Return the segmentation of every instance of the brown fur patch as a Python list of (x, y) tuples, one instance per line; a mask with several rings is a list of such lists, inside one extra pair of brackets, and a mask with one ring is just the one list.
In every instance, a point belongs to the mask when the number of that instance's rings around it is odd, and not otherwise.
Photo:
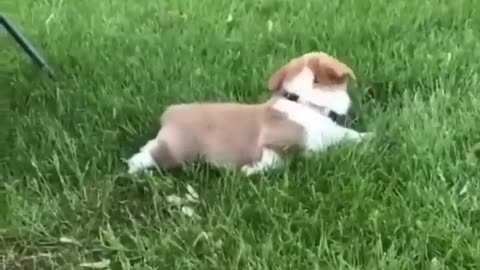
[(268, 83), (268, 88), (272, 91), (277, 91), (281, 90), (284, 81), (288, 81), (292, 79), (301, 72), (301, 71), (305, 65), (303, 60), (301, 59), (293, 59), (287, 64), (282, 67), (271, 76)]
[(273, 73), (268, 82), (268, 88), (273, 92), (281, 90), (283, 83), (292, 79), (299, 74), (304, 67), (308, 67), (313, 72), (316, 83), (320, 83), (324, 85), (333, 85), (345, 83), (350, 78), (356, 80), (356, 77), (352, 70), (346, 65), (337, 59), (322, 52), (310, 52), (294, 59)]
[(349, 77), (356, 78), (352, 70), (338, 60), (333, 58), (326, 55), (315, 53), (304, 55), (306, 60), (306, 64), (309, 69), (313, 72), (315, 79), (315, 83), (320, 83), (326, 85), (333, 85), (342, 84), (346, 82)]
[(286, 115), (271, 108), (274, 98), (265, 103), (252, 105), (231, 103), (191, 104), (175, 105), (166, 110), (162, 118), (162, 128), (157, 137), (159, 146), (153, 154), (155, 160), (160, 167), (177, 165), (202, 159), (213, 164), (239, 167), (251, 164), (260, 160), (263, 148), (267, 147), (273, 150), (285, 150), (295, 148), (303, 143), (304, 132), (302, 127), (288, 119)]

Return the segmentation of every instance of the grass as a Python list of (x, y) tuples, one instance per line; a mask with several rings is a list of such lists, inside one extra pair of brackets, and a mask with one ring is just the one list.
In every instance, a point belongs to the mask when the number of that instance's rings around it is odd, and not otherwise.
[[(0, 3), (0, 11), (16, 22), (44, 53), (58, 74), (56, 82), (41, 77), (17, 47), (0, 34), (0, 86), (3, 104), (0, 165), (0, 269), (79, 269), (81, 264), (109, 260), (112, 269), (480, 269), (480, 192), (478, 163), (469, 151), (480, 139), (479, 57), (480, 53), (480, 10), (476, 0), (381, 1), (373, 0), (318, 1), (268, 0), (256, 1), (178, 0), (150, 1), (142, 0), (104, 1), (20, 0)], [(256, 102), (267, 98), (266, 80), (278, 66), (303, 53), (317, 50), (324, 51), (346, 62), (356, 73), (358, 81), (352, 88), (359, 101), (361, 119), (356, 126), (377, 132), (376, 140), (359, 146), (338, 146), (323, 154), (306, 159), (296, 157), (286, 169), (251, 178), (198, 165), (184, 171), (157, 173), (140, 177), (128, 177), (122, 159), (127, 157), (157, 131), (160, 114), (167, 104), (200, 100)], [(198, 203), (190, 203), (197, 216), (190, 218), (166, 199), (171, 195), (185, 196), (189, 184), (200, 196)]]

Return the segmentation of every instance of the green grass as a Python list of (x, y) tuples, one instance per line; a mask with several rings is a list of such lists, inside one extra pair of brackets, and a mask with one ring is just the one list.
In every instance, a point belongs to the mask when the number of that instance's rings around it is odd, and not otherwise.
[[(76, 0), (19, 0), (0, 3), (0, 11), (16, 22), (44, 53), (58, 74), (57, 81), (49, 81), (38, 74), (21, 51), (0, 34), (0, 86), (3, 108), (1, 127), (0, 178), (0, 269), (79, 269), (80, 263), (110, 260), (111, 269), (422, 269), (480, 269), (480, 191), (478, 162), (468, 153), (480, 139), (479, 59), (480, 55), (480, 8), (476, 0), (379, 1), (374, 0), (317, 1), (269, 0), (256, 1), (180, 0), (149, 1), (145, 0)], [(334, 55), (352, 67), (359, 80), (351, 89), (359, 98), (361, 120), (357, 126), (378, 133), (374, 141), (356, 146), (338, 146), (317, 157), (293, 159), (289, 168), (250, 178), (199, 165), (187, 170), (135, 177), (126, 176), (125, 159), (158, 130), (160, 114), (167, 104), (202, 100), (256, 102), (269, 97), (265, 82), (278, 66), (303, 53), (318, 50)], [(188, 184), (200, 194), (199, 202), (191, 205), (198, 216), (190, 219), (165, 199), (170, 195), (184, 196)]]

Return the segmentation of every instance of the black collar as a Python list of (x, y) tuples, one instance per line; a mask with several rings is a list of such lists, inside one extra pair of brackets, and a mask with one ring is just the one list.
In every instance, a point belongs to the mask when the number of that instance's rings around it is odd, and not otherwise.
[(295, 102), (298, 102), (299, 98), (299, 96), (297, 94), (291, 93), (287, 91), (282, 91), (282, 96), (288, 100)]
[[(329, 111), (328, 117), (332, 119), (333, 121), (342, 126), (346, 126), (347, 122), (346, 124), (347, 120), (346, 115), (339, 114), (331, 110)], [(298, 102), (299, 98), (300, 97), (296, 94), (286, 91), (282, 91), (282, 96), (288, 100), (292, 101), (293, 102)]]

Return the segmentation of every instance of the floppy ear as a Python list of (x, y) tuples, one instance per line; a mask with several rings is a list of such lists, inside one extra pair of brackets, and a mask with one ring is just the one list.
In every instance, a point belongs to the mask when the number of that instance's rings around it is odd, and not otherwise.
[(268, 88), (272, 91), (280, 91), (284, 82), (292, 79), (301, 71), (304, 66), (304, 61), (300, 59), (293, 59), (278, 70), (272, 75), (268, 83)]
[(282, 85), (284, 80), (285, 80), (288, 70), (287, 69), (287, 65), (285, 65), (275, 72), (270, 78), (268, 82), (268, 87), (271, 91), (275, 92), (281, 90)]
[(351, 78), (356, 81), (356, 76), (350, 68), (344, 64), (340, 63), (335, 63), (335, 62), (326, 66), (326, 70), (331, 79), (335, 80), (333, 81), (343, 82), (349, 78)]
[(340, 84), (345, 82), (349, 78), (356, 80), (356, 76), (350, 68), (344, 64), (340, 62), (335, 59), (326, 59), (322, 57), (313, 57), (308, 60), (308, 65), (314, 74), (316, 82), (320, 83), (329, 84)]

